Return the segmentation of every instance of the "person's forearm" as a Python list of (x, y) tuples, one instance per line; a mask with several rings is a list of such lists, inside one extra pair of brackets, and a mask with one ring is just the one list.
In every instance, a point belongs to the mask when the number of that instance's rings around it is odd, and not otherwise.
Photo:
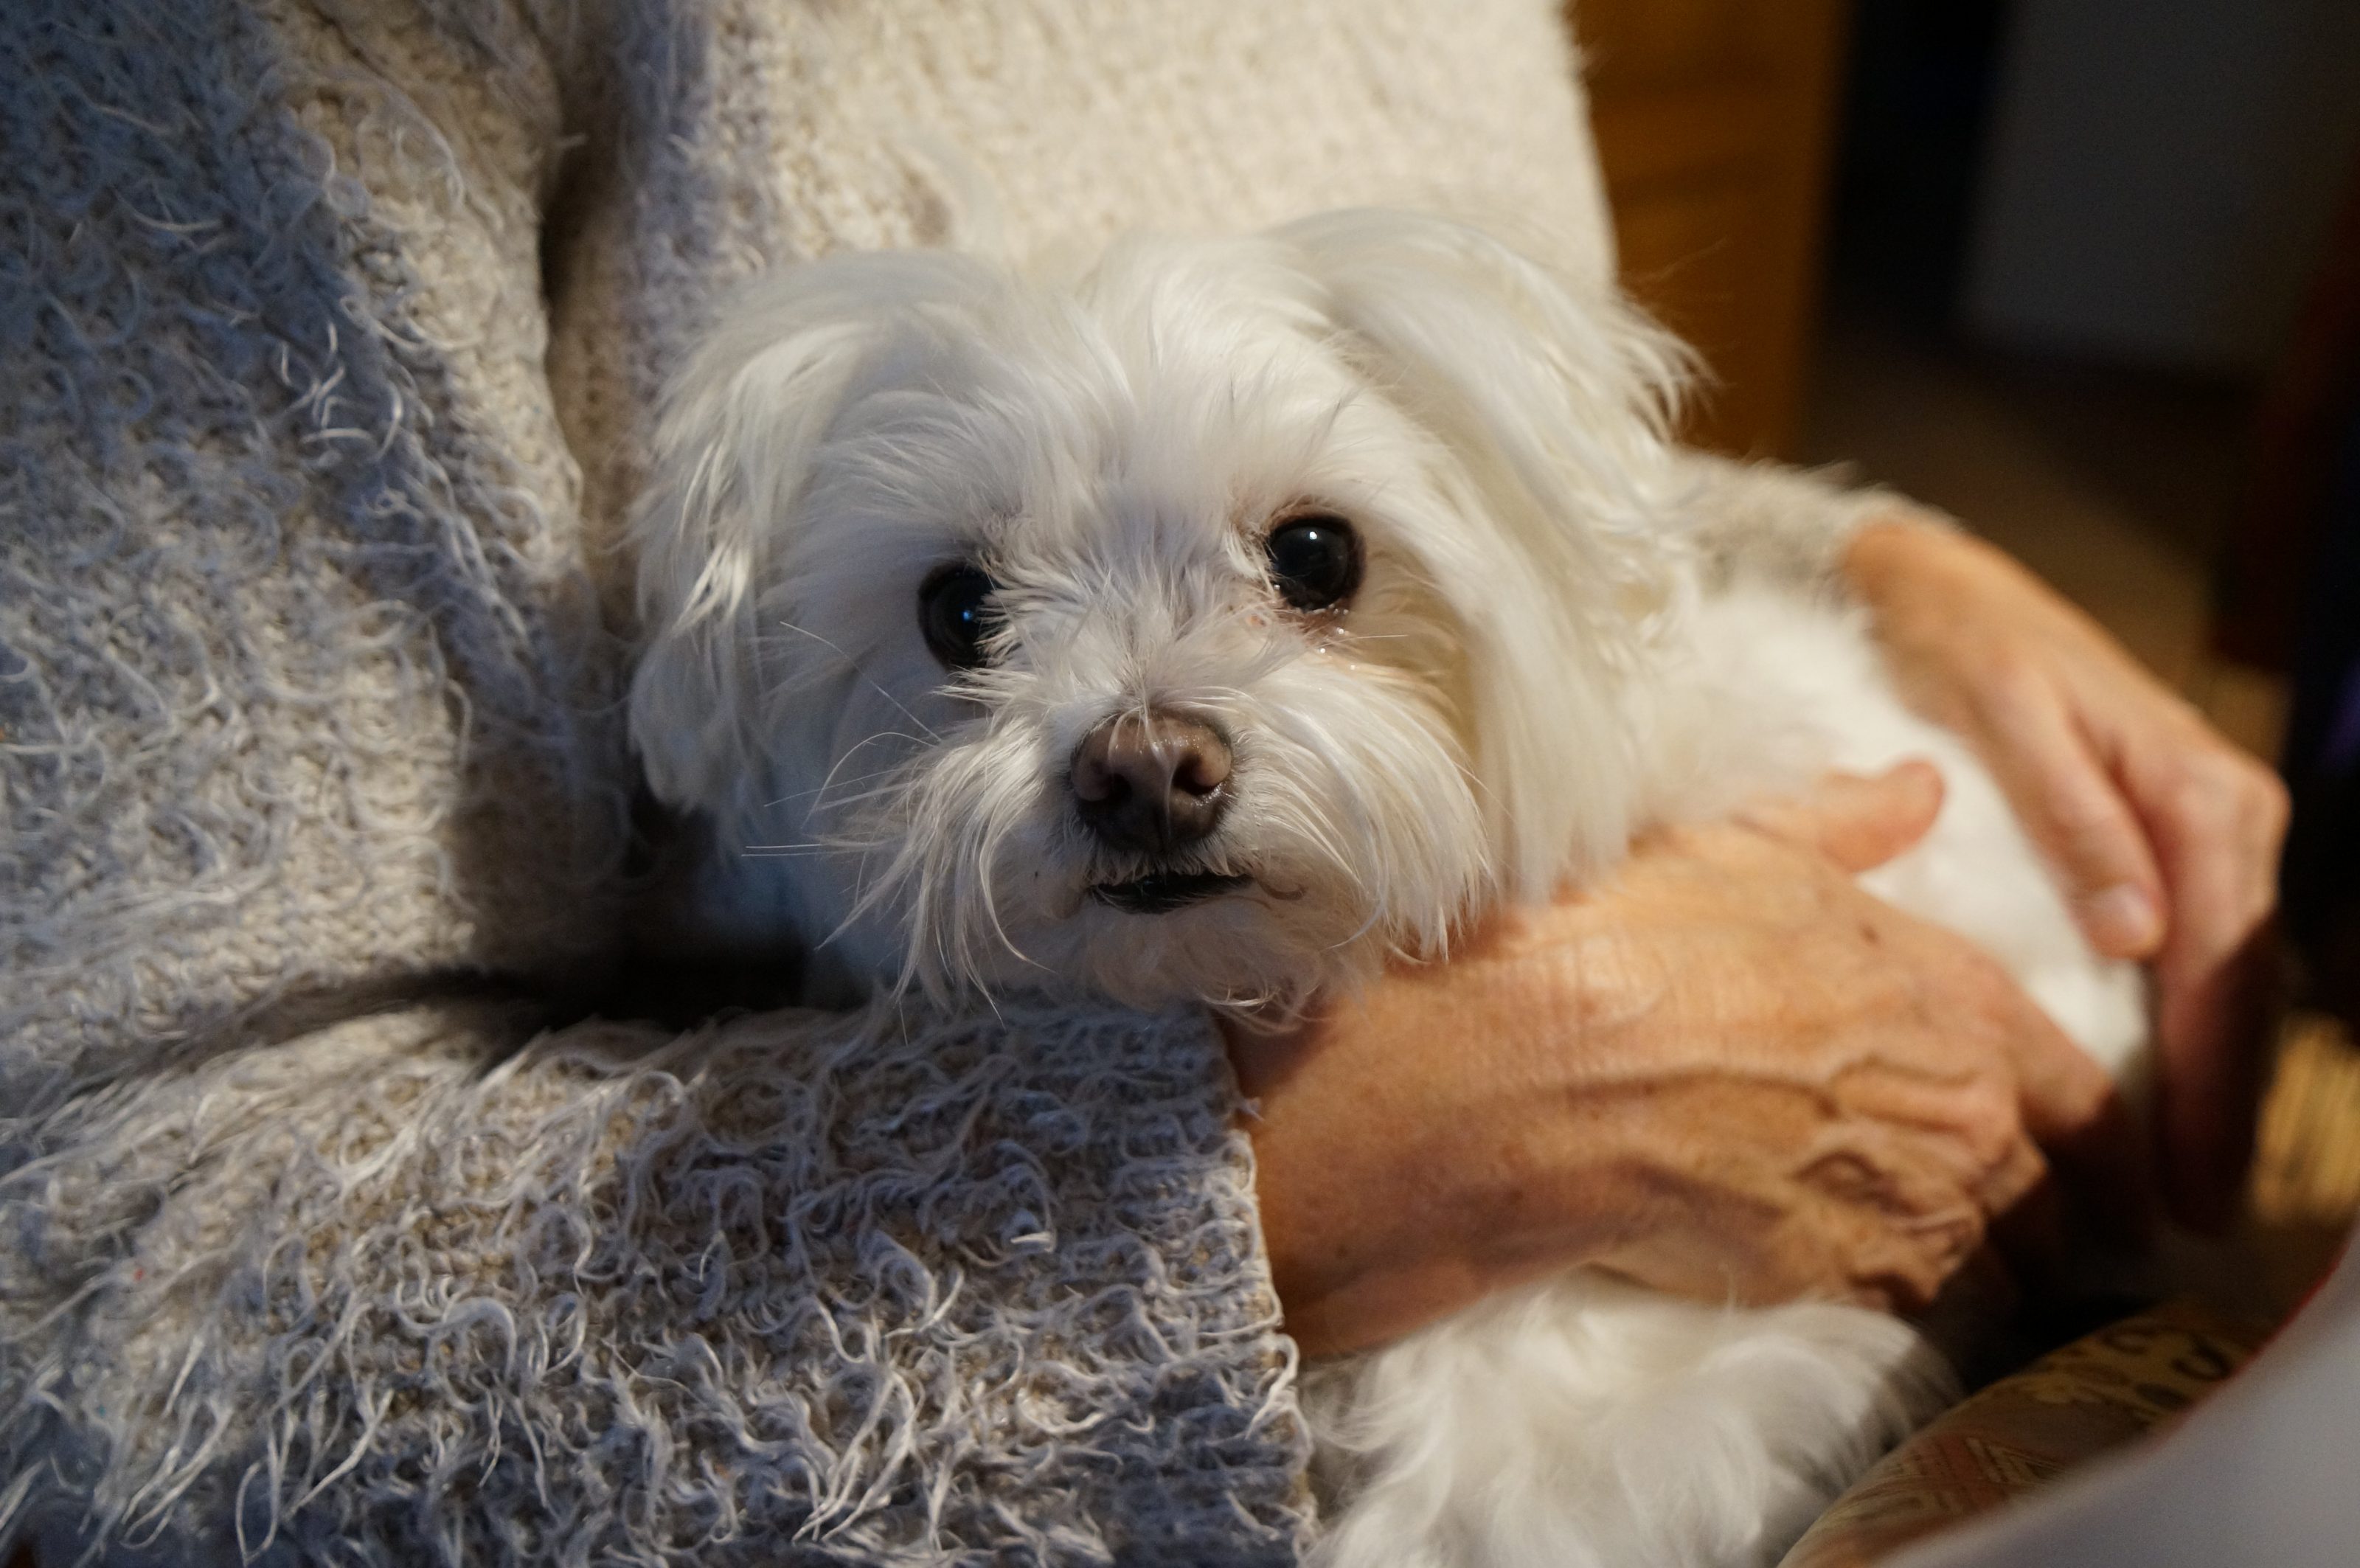
[(1587, 893), (1497, 916), (1440, 963), (1395, 969), (1365, 995), (1284, 1035), (1232, 1030), (1273, 1278), (1290, 1332), (1311, 1353), (1363, 1349), (1535, 1276), (1587, 1263), (1707, 1299), (1768, 1302), (1808, 1295), (1921, 1307), (1969, 1260), (1991, 1219), (2027, 1197), (2044, 1169), (2027, 1135), (2117, 1146), (2122, 1134), (2109, 1083), (1983, 956), (1861, 893), (1850, 877), (1903, 850), (1933, 819), (1939, 779), (1920, 765), (1876, 781), (1824, 784), (1810, 804), (1643, 842), (1621, 874)]
[(727, 1527), (741, 1543), (820, 1541), (849, 1561), (902, 1561), (1042, 1536), (1071, 1541), (1074, 1558), (1291, 1561), (1304, 1446), (1254, 1224), (1249, 1161), (1217, 1043), (1197, 1019), (1012, 1006), (971, 1019), (783, 1014), (749, 1017), (674, 1042), (646, 1027), (592, 1023), (513, 1048), (496, 1014), (414, 1009), (218, 1058), (187, 1074), (121, 1084), (43, 1126), (41, 1157), (0, 1185), (0, 1386), (16, 1391), (0, 1450), (31, 1514), (78, 1521), (77, 1545), (159, 1538), (193, 1560), (235, 1560), (236, 1540), (327, 1541), (372, 1561), (492, 1560), (520, 1538), (551, 1561), (647, 1552)]

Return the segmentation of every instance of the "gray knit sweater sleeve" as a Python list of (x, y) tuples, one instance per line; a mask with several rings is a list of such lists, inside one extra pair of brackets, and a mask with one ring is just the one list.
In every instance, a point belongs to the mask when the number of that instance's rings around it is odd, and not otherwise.
[(1284, 1563), (1304, 1524), (1303, 1447), (1225, 1062), (1201, 1019), (1081, 1011), (744, 1017), (684, 1036), (595, 1022), (542, 1034), (539, 1009), (494, 1000), (605, 962), (630, 777), (615, 720), (623, 652), (600, 617), (575, 469), (550, 387), (541, 253), (565, 122), (567, 8), (342, 6), (23, 0), (0, 20), (0, 1556), (27, 1531), (124, 1563)]
[(1219, 1051), (1200, 1025), (1069, 1010), (973, 1020), (761, 1015), (675, 1040), (642, 1028), (584, 1025), (523, 1047), (497, 1008), (450, 1003), (360, 1020), (169, 1073), (135, 1075), (46, 1119), (0, 1196), (11, 1241), (5, 1265), (10, 1499), (56, 1537), (171, 1542), (175, 1561), (371, 1563), (1282, 1563), (1293, 1561), (1305, 1449), (1255, 1234), (1248, 1158), (1221, 1113)]

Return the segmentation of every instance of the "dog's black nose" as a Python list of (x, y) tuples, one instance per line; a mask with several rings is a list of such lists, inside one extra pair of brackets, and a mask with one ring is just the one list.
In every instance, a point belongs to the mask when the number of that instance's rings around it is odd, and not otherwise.
[(1199, 718), (1153, 709), (1119, 715), (1099, 724), (1081, 741), (1069, 766), (1069, 784), (1083, 822), (1109, 848), (1163, 854), (1204, 839), (1212, 832), (1228, 806), (1233, 758), (1229, 744), (1218, 729)]

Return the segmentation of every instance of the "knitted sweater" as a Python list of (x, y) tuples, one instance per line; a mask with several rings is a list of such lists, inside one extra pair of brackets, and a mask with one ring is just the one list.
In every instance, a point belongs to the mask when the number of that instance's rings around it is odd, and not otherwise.
[[(1242, 1563), (1291, 1561), (1311, 1526), (1292, 1361), (1261, 1254), (1234, 1085), (1200, 1017), (1018, 1008), (968, 1018), (783, 1013), (721, 1020), (686, 1035), (595, 1020), (549, 1031), (538, 1002), (612, 961), (633, 781), (617, 716), (630, 626), (619, 523), (642, 462), (650, 401), (716, 289), (757, 268), (844, 247), (926, 244), (988, 220), (961, 185), (979, 174), (1011, 250), (1093, 246), (1130, 225), (1239, 228), (1324, 205), (1439, 196), (1513, 210), (1577, 269), (1612, 265), (1568, 45), (1539, 0), (790, 4), (741, 0), (16, 0), (0, 20), (0, 1548), (27, 1532), (126, 1561)], [(1856, 508), (1799, 480), (1700, 465), (1698, 509), (1757, 560), (1812, 570)]]

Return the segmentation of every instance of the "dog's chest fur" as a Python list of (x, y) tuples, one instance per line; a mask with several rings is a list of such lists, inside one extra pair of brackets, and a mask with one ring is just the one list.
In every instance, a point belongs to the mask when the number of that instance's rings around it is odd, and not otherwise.
[[(1324, 1568), (1765, 1568), (1869, 1462), (1956, 1396), (1953, 1376), (1939, 1354), (1895, 1318), (1823, 1303), (1748, 1311), (1677, 1300), (1593, 1272), (1579, 1271), (1482, 1304), (1383, 1350), (1312, 1368), (1306, 1398), (1322, 1444), (1318, 1474), (1334, 1522), (1317, 1554)], [(1703, 596), (1632, 696), (1642, 778), (1639, 820), (1711, 817), (1765, 790), (1801, 785), (1830, 767), (1873, 773), (1913, 756), (1935, 762), (1948, 787), (1941, 817), (1918, 847), (1863, 880), (1884, 898), (1982, 945), (2118, 1080), (2142, 1074), (2149, 1025), (2136, 969), (2092, 954), (1992, 777), (1959, 741), (1902, 706), (1857, 613), (1789, 589), (1757, 584)]]

